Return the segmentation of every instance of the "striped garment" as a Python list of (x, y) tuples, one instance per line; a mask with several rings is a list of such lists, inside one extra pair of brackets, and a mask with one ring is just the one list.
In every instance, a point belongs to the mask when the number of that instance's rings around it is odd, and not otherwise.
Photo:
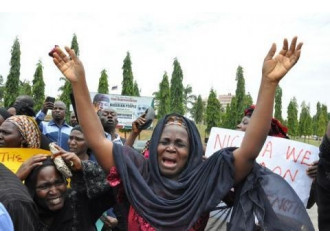
[(52, 142), (56, 142), (59, 146), (63, 148), (64, 150), (69, 151), (68, 141), (71, 131), (72, 127), (65, 122), (62, 126), (58, 126), (52, 119), (50, 122), (41, 122), (39, 127), (40, 127), (43, 134), (49, 138)]

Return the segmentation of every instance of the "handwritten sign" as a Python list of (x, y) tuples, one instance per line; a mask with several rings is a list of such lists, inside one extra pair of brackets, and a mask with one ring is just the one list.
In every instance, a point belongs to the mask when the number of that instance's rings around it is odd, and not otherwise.
[(51, 152), (47, 150), (31, 148), (0, 148), (0, 162), (2, 163), (13, 172), (16, 173), (16, 172), (23, 162), (35, 155), (38, 154), (42, 154), (51, 155)]
[[(319, 159), (318, 155), (319, 151), (318, 147), (299, 142), (281, 138), (268, 136), (260, 153), (256, 160), (260, 165), (264, 166), (283, 177), (292, 187), (305, 205), (306, 206), (309, 197), (312, 179), (306, 175), (306, 170), (311, 164), (311, 163)], [(239, 147), (243, 139), (245, 132), (219, 128), (212, 128), (207, 145), (206, 152), (207, 157), (211, 156), (216, 151), (228, 147)]]

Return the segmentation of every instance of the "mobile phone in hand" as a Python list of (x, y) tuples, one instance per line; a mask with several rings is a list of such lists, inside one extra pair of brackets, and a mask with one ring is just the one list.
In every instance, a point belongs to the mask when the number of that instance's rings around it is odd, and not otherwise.
[(55, 102), (55, 98), (53, 97), (47, 96), (46, 100), (44, 101), (46, 102), (50, 102), (54, 103)]

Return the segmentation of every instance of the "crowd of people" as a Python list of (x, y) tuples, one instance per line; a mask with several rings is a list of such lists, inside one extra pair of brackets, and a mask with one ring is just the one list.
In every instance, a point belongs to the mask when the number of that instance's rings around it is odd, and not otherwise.
[[(171, 113), (160, 119), (154, 129), (151, 137), (142, 153), (132, 147), (146, 122), (145, 113), (132, 123), (132, 132), (127, 139), (122, 139), (116, 130), (118, 122), (116, 111), (105, 105), (101, 105), (105, 97), (99, 94), (91, 102), (85, 78), (84, 66), (72, 49), (66, 48), (67, 56), (60, 47), (55, 47), (52, 58), (55, 64), (71, 84), (74, 96), (75, 110), (70, 113), (70, 122), (65, 122), (67, 109), (63, 102), (46, 99), (41, 110), (35, 112), (33, 99), (25, 95), (18, 97), (11, 108), (0, 108), (0, 148), (38, 148), (50, 150), (49, 145), (55, 143), (56, 152), (52, 151), (52, 155), (37, 154), (24, 161), (15, 174), (0, 163), (0, 230), (38, 230), (57, 231), (128, 230), (141, 231), (164, 230), (212, 230), (208, 224), (211, 212), (222, 210), (229, 214), (222, 225), (228, 230), (315, 230), (304, 205), (296, 193), (283, 178), (257, 163), (256, 159), (265, 142), (267, 135), (288, 138), (286, 127), (272, 117), (275, 92), (278, 83), (299, 60), (302, 46), (295, 36), (290, 43), (285, 39), (281, 51), (276, 55), (276, 45), (272, 45), (264, 60), (260, 87), (256, 105), (247, 108), (242, 121), (237, 128), (245, 132), (241, 147), (230, 147), (217, 151), (209, 157), (205, 157), (200, 135), (194, 122), (182, 115)], [(320, 161), (313, 164), (306, 173), (314, 180), (316, 195), (311, 197), (316, 201), (319, 211), (319, 230), (330, 230), (329, 198), (330, 160), (330, 124), (320, 147)], [(285, 213), (272, 204), (274, 197), (291, 201), (295, 206), (295, 213)], [(72, 174), (69, 180), (58, 167), (56, 159), (62, 159)], [(52, 119), (48, 122), (44, 121), (49, 109), (52, 113)]]

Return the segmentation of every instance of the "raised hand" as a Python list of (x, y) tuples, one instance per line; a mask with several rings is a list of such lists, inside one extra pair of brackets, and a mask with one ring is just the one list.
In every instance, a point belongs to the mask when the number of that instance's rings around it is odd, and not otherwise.
[(264, 60), (263, 69), (262, 67), (263, 78), (264, 78), (271, 83), (277, 84), (286, 74), (297, 62), (300, 56), (303, 43), (299, 43), (297, 46), (297, 37), (294, 37), (291, 42), (290, 48), (288, 48), (288, 43), (287, 39), (284, 39), (282, 49), (277, 56), (274, 57), (276, 50), (276, 46), (274, 43), (272, 46)]
[(59, 47), (56, 47), (54, 52), (53, 55), (53, 60), (55, 64), (58, 68), (63, 74), (72, 84), (74, 83), (78, 83), (85, 79), (85, 73), (83, 65), (72, 49), (65, 47), (66, 52), (69, 54), (69, 58)]

